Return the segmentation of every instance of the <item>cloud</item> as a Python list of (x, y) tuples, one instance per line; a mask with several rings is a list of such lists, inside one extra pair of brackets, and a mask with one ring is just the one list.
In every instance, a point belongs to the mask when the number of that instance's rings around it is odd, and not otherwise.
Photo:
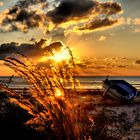
[(118, 20), (117, 26), (118, 25), (140, 25), (140, 18), (136, 18), (132, 19), (133, 18), (128, 18), (120, 17)]
[(0, 7), (4, 5), (4, 3), (2, 2), (0, 2)]
[(46, 0), (32, 0), (26, 1), (22, 0), (24, 1), (18, 1), (18, 3), (12, 7), (11, 7), (4, 12), (5, 13), (0, 13), (0, 17), (2, 17), (1, 21), (0, 22), (0, 31), (3, 32), (20, 31), (27, 33), (29, 29), (36, 27), (40, 27), (44, 25), (46, 25), (46, 17), (45, 13), (42, 12), (41, 9), (43, 10), (43, 4), (47, 3), (46, 2)]
[(91, 67), (91, 65), (95, 64), (96, 58), (75, 58), (75, 63), (77, 67), (82, 68), (87, 68)]
[(104, 41), (108, 38), (105, 36), (100, 36), (98, 40), (99, 41)]
[(51, 37), (57, 37), (58, 36), (60, 37), (63, 36), (61, 37), (65, 36), (65, 32), (63, 28), (58, 28), (51, 31)]
[(34, 58), (35, 57), (39, 57), (45, 54), (46, 55), (50, 55), (50, 51), (53, 50), (59, 50), (63, 45), (62, 43), (58, 41), (50, 44), (48, 44), (48, 40), (42, 39), (41, 40), (32, 44), (28, 44), (22, 43), (24, 44), (19, 44), (14, 42), (5, 44), (1, 44), (0, 47), (0, 60), (2, 60), (7, 56), (11, 56), (14, 52), (14, 54), (19, 53), (32, 58), (32, 57)]
[(7, 56), (9, 56), (13, 54), (14, 53), (20, 53), (28, 55), (33, 55), (33, 52), (36, 50), (38, 51), (37, 47), (36, 49), (35, 47), (33, 44), (22, 44), (18, 45), (20, 44), (13, 42), (12, 43), (2, 44), (0, 46), (0, 58), (1, 60), (5, 58)]
[(140, 65), (140, 60), (136, 60), (135, 63), (136, 64)]
[(108, 26), (108, 27), (113, 25), (113, 24), (117, 23), (118, 20), (111, 17), (112, 15), (116, 15), (118, 13), (122, 11), (120, 4), (119, 4), (115, 2), (103, 2), (105, 3), (94, 1), (96, 0), (71, 0), (65, 1), (67, 0), (62, 0), (59, 5), (47, 14), (48, 15), (55, 26), (65, 28), (70, 27), (69, 31), (67, 32), (80, 32), (93, 31), (97, 29), (103, 28)]
[(47, 0), (31, 0), (27, 1), (24, 0), (20, 1), (15, 5), (7, 10), (7, 11), (3, 16), (3, 18), (0, 23), (0, 31), (3, 32), (17, 31), (19, 30), (24, 32), (28, 32), (28, 30), (32, 28), (39, 27), (43, 28), (43, 30), (46, 30), (46, 33), (51, 33), (51, 31), (61, 28), (62, 28), (67, 31), (68, 30), (77, 31), (75, 28), (76, 26), (78, 30), (79, 31), (83, 32), (86, 30), (94, 31), (94, 30), (102, 28), (109, 26), (111, 26), (116, 23), (117, 23), (118, 19), (113, 19), (113, 16), (118, 14), (118, 13), (122, 11), (121, 6), (121, 5), (116, 2), (111, 1), (109, 2), (99, 2), (95, 0), (60, 0), (62, 1), (56, 0), (51, 1)]
[(90, 12), (94, 9), (93, 8), (97, 6), (97, 2), (96, 1), (88, 0), (61, 0), (59, 5), (51, 11), (46, 14), (51, 18), (51, 21), (55, 24), (59, 24), (63, 22), (70, 21), (74, 19), (76, 19), (76, 20), (80, 18), (80, 17), (82, 18), (86, 16), (88, 15), (86, 14), (92, 13)]
[(90, 58), (80, 58), (78, 62), (77, 59), (75, 62), (77, 67), (83, 70), (88, 69), (104, 70), (109, 68), (110, 69), (111, 69), (116, 66), (112, 65), (114, 64), (108, 63), (104, 63), (102, 59)]
[[(44, 23), (45, 21), (45, 16), (42, 15), (37, 13), (37, 11), (31, 11), (27, 9), (18, 9), (14, 11), (9, 11), (8, 16), (5, 17), (2, 22), (1, 30), (3, 30), (3, 32), (9, 31), (8, 32), (12, 31), (16, 31), (21, 30), (19, 31), (27, 32), (29, 28), (38, 27), (41, 25), (39, 24), (46, 24)], [(9, 15), (10, 12), (10, 17)]]
[(136, 33), (140, 33), (140, 29), (137, 28), (133, 31)]
[(135, 25), (140, 25), (140, 18), (135, 18), (133, 21)]
[(74, 20), (76, 20), (80, 19), (80, 20), (91, 17), (95, 17), (95, 15), (99, 15), (97, 16), (104, 14), (102, 15), (107, 16), (115, 14), (121, 11), (121, 7), (118, 3), (114, 2), (106, 2), (104, 3), (98, 2), (94, 0), (61, 0), (59, 5), (47, 14), (55, 24), (59, 24), (63, 22)]
[(121, 62), (127, 60), (127, 58), (125, 57), (113, 57), (109, 58), (105, 58), (104, 61), (109, 62)]
[(11, 11), (15, 8), (17, 7), (22, 8), (27, 8), (32, 5), (40, 4), (40, 3), (48, 5), (47, 4), (47, 0), (19, 0), (15, 6), (11, 8), (10, 7)]
[(119, 65), (118, 68), (125, 68), (129, 65)]
[(17, 44), (13, 42), (13, 43), (4, 44), (0, 45), (0, 58), (1, 60), (5, 58), (8, 54), (11, 54), (17, 51)]
[(109, 27), (113, 25), (113, 24), (117, 22), (117, 20), (114, 20), (107, 18), (103, 19), (97, 19), (85, 24), (85, 25), (76, 29), (78, 31), (82, 31), (89, 32), (97, 29), (98, 30), (105, 29), (105, 27)]

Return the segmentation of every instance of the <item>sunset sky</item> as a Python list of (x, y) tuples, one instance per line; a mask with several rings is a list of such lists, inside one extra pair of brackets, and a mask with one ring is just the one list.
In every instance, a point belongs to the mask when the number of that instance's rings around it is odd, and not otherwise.
[(140, 0), (113, 0), (109, 1), (105, 0), (26, 0), (0, 0), (0, 69), (0, 76), (6, 75), (10, 75), (15, 74), (12, 70), (3, 64), (3, 60), (6, 56), (10, 55), (18, 49), (26, 55), (32, 58), (38, 57), (42, 57), (42, 53), (38, 51), (41, 49), (35, 48), (33, 44), (43, 39), (54, 41), (63, 41), (63, 43), (71, 48), (76, 58), (77, 64), (79, 68), (79, 73), (83, 75), (96, 75), (100, 76), (113, 75), (123, 75), (140, 76), (140, 7)]

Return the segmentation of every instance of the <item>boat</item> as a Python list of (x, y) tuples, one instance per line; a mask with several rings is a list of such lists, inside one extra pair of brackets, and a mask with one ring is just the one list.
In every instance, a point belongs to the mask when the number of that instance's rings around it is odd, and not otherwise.
[(119, 101), (131, 101), (137, 96), (138, 92), (138, 90), (130, 84), (124, 80), (111, 80), (105, 79), (103, 82), (103, 96), (108, 95), (114, 99), (118, 100)]

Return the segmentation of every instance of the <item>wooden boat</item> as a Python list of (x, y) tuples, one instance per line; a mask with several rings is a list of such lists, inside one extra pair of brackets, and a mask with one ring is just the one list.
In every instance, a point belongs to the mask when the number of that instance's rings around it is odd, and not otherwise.
[(134, 99), (137, 95), (138, 93), (137, 89), (130, 84), (124, 80), (109, 80), (107, 79), (103, 81), (103, 89), (104, 93), (103, 96), (108, 95), (111, 97), (112, 97), (117, 100), (122, 101), (130, 101)]

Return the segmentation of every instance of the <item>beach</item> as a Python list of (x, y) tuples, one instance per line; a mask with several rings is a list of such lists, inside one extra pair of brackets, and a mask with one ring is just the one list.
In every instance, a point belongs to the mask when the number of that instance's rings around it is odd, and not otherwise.
[(140, 47), (140, 9), (138, 5), (140, 5), (140, 0), (48, 0), (12, 0), (12, 2), (7, 0), (1, 0), (0, 3), (0, 139), (29, 140), (140, 140), (140, 57), (139, 53)]
[[(102, 96), (103, 92), (101, 88), (101, 79), (99, 82), (96, 77), (96, 81), (89, 78), (87, 84), (96, 83), (98, 82), (98, 84), (100, 88), (96, 88), (90, 89), (92, 88), (86, 88), (78, 89), (75, 91), (69, 89), (68, 93), (69, 93), (68, 97), (69, 99), (72, 103), (74, 107), (74, 109), (77, 113), (77, 116), (79, 124), (83, 129), (82, 133), (83, 137), (85, 137), (89, 139), (104, 140), (110, 140), (108, 139), (115, 140), (129, 140), (127, 139), (139, 140), (140, 138), (140, 118), (139, 120), (140, 114), (140, 97), (139, 93), (138, 95), (132, 102), (128, 103), (121, 103), (109, 97), (108, 96), (103, 98)], [(18, 77), (16, 77), (13, 81), (15, 82), (11, 82), (8, 86), (12, 85), (11, 88), (16, 90), (18, 94), (22, 94), (27, 99), (31, 98), (28, 95), (28, 88), (29, 86), (26, 81)], [(41, 136), (40, 137), (40, 133), (45, 133), (38, 131), (34, 133), (37, 135), (39, 135), (39, 139), (43, 139), (45, 135)], [(138, 84), (138, 78), (133, 79), (129, 77), (134, 84)], [(2, 109), (3, 108), (3, 104), (5, 104), (2, 100), (0, 105)], [(84, 77), (82, 82), (86, 83), (87, 78)], [(1, 81), (6, 82), (6, 80), (1, 78)], [(3, 110), (1, 110), (1, 115), (3, 114)], [(20, 131), (14, 130), (18, 132), (16, 133), (21, 133)], [(33, 138), (35, 134), (32, 134)], [(100, 81), (100, 86), (99, 84)], [(28, 133), (31, 131), (27, 132)]]
[[(135, 140), (139, 140), (140, 138), (140, 118), (139, 120), (140, 114), (140, 97), (139, 93), (138, 96), (130, 103), (121, 103), (112, 99), (108, 97), (104, 99), (101, 95), (102, 92), (99, 92), (99, 96), (98, 94), (95, 95), (93, 91), (93, 94), (89, 93), (85, 94), (80, 94), (80, 96), (75, 96), (75, 103), (78, 107), (78, 108), (81, 112), (80, 117), (82, 124), (85, 128), (85, 135), (89, 136), (90, 137), (91, 135), (91, 139), (102, 140), (126, 140), (130, 139)], [(90, 121), (88, 121), (84, 118), (89, 118)], [(86, 131), (89, 130), (88, 132)]]

